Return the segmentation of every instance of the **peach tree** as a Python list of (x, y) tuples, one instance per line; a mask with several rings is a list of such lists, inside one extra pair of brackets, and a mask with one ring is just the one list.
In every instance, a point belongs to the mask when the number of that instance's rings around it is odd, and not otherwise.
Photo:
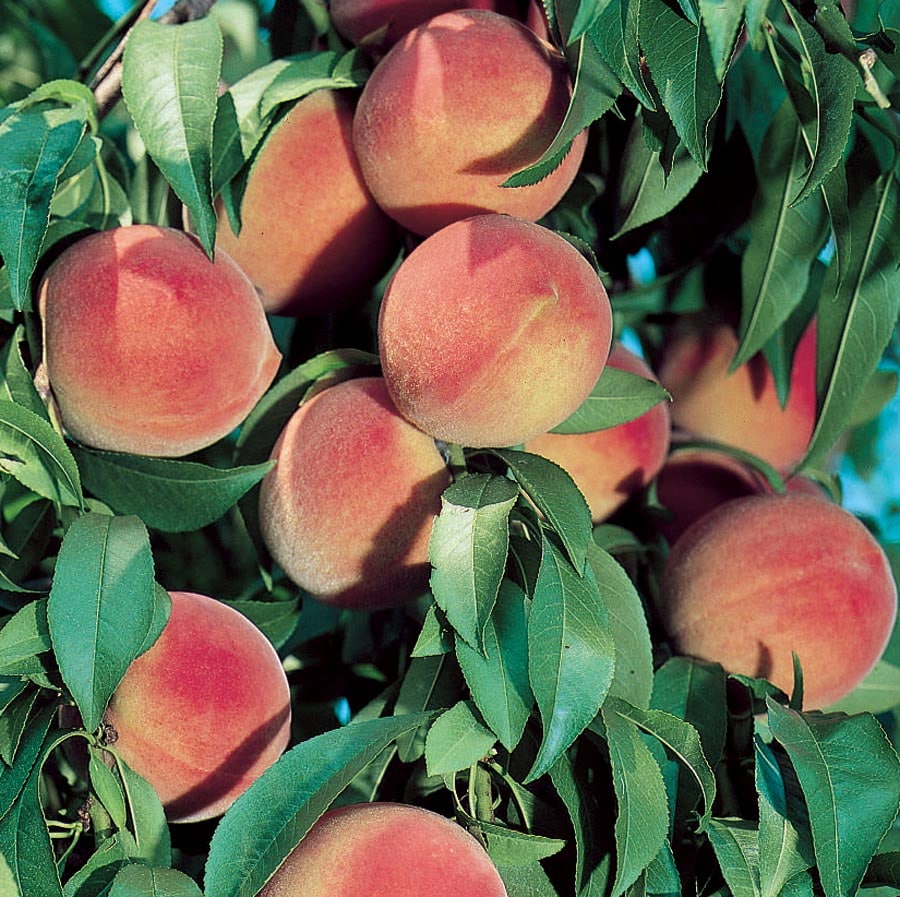
[[(355, 150), (347, 126), (327, 144), (315, 115), (305, 120), (304, 151), (251, 209), (255, 165), (294, 107), (330, 91), (351, 108), (398, 40), (385, 21), (353, 31), (338, 0), (180, 0), (168, 9), (152, 0), (121, 9), (91, 0), (0, 0), (0, 895), (27, 897), (256, 897), (326, 812), (353, 803), (411, 804), (453, 820), (477, 839), (511, 897), (885, 897), (900, 891), (900, 639), (895, 634), (899, 496), (874, 492), (890, 468), (900, 351), (900, 5), (894, 0), (549, 0), (492, 4), (523, 40), (553, 59), (568, 97), (547, 139), (496, 184), (512, 195), (572, 169), (562, 197), (534, 223), (574, 247), (612, 310), (612, 339), (629, 346), (656, 373), (676, 326), (712, 313), (727, 320), (734, 342), (725, 366), (788, 406), (802, 336), (815, 326), (809, 425), (801, 460), (783, 468), (737, 442), (672, 425), (662, 455), (711, 454), (755, 496), (783, 493), (802, 479), (838, 512), (861, 519), (885, 573), (885, 618), (871, 658), (853, 658), (850, 615), (805, 620), (830, 647), (827, 665), (865, 670), (827, 707), (806, 706), (802, 649), (787, 659), (792, 684), (677, 648), (660, 609), (676, 498), (664, 499), (654, 471), (624, 470), (616, 481), (628, 494), (609, 514), (593, 515), (576, 473), (521, 444), (469, 445), (419, 433), (441, 469), (414, 582), (374, 605), (336, 603), (291, 579), (268, 545), (271, 509), (259, 499), (278, 462), (273, 452), (289, 420), (343, 382), (382, 377), (379, 312), (396, 274), (428, 238), (392, 215), (386, 251), (383, 215), (341, 244), (314, 312), (265, 312), (281, 361), (277, 374), (231, 433), (176, 457), (93, 445), (71, 433), (47, 372), (40, 292), (50, 266), (93, 234), (142, 225), (188, 232), (201, 264), (212, 263), (223, 226), (262, 228), (259, 250), (328, 245), (344, 194), (326, 180), (325, 167)], [(126, 676), (161, 642), (176, 591), (202, 593), (241, 613), (277, 654), (291, 690), (289, 745), (212, 819), (172, 819), (156, 785), (118, 755), (111, 707)], [(469, 405), (516, 428), (539, 405), (554, 406), (556, 377), (591, 369), (612, 345), (578, 356), (580, 330), (528, 344), (543, 305), (517, 322), (510, 299), (527, 270), (551, 265), (540, 253), (503, 267), (477, 287), (496, 305), (464, 319), (445, 300), (474, 289), (465, 260), (439, 272), (403, 347), (465, 381), (487, 355), (494, 364)], [(403, 456), (357, 412), (336, 415), (347, 452), (326, 441), (309, 452), (325, 512), (314, 561), (358, 559), (358, 594), (375, 585), (379, 547), (401, 537), (390, 514), (369, 532), (376, 508), (409, 505)], [(202, 746), (230, 742), (233, 717), (214, 714), (255, 677), (253, 663), (232, 665), (197, 624), (186, 666), (218, 663), (215, 688), (195, 689), (205, 713), (175, 712), (153, 688), (161, 755), (186, 723), (203, 788), (240, 776), (225, 758), (210, 766)], [(109, 289), (115, 301), (74, 334), (80, 370), (123, 336), (115, 303), (147, 301), (137, 333), (152, 337), (173, 319), (160, 303), (160, 274), (173, 259), (127, 265), (123, 254), (106, 281), (88, 264), (58, 296), (63, 308), (82, 289)], [(554, 434), (612, 433), (680, 401), (664, 379), (601, 363), (602, 371), (548, 429)], [(470, 124), (496, 109), (498, 134), (514, 126), (516, 63), (495, 40), (479, 49), (479, 75), (427, 86), (470, 85), (442, 146), (430, 147), (421, 190), (447, 183)], [(202, 315), (178, 324), (183, 344), (141, 364), (146, 381), (117, 412), (127, 431), (175, 370), (191, 391), (201, 354), (225, 357), (222, 309), (205, 294)], [(732, 551), (706, 592), (768, 579), (766, 605), (788, 604), (802, 571), (739, 563)], [(753, 615), (731, 616), (732, 600), (708, 608), (705, 626), (754, 642)], [(397, 138), (404, 151), (431, 128), (436, 102), (414, 110)], [(267, 214), (296, 191), (326, 210), (314, 215)], [(802, 540), (828, 553), (839, 537), (815, 515)], [(682, 492), (692, 501), (717, 489), (698, 466)], [(462, 217), (499, 212), (470, 193), (456, 198)], [(205, 400), (217, 412), (244, 385), (235, 381)], [(97, 388), (129, 381), (135, 370), (113, 364)], [(169, 286), (189, 303), (192, 278), (176, 267)], [(723, 422), (746, 411), (753, 396), (712, 410)], [(376, 243), (390, 258), (377, 271), (362, 262)], [(463, 169), (496, 175), (495, 158), (474, 159)], [(416, 29), (428, 29), (425, 1), (409, 5)], [(869, 584), (858, 576), (843, 598), (861, 601)], [(764, 436), (788, 425), (773, 416), (754, 426)], [(414, 151), (399, 170), (415, 193)], [(372, 892), (368, 869), (359, 869), (359, 895)], [(516, 325), (501, 346), (490, 338), (511, 321)], [(790, 538), (772, 525), (775, 556)]]

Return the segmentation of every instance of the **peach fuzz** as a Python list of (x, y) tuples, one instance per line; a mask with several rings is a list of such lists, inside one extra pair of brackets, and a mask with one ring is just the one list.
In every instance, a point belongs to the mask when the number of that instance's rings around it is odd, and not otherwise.
[(353, 804), (330, 810), (320, 817), (260, 892), (259, 897), (384, 897), (506, 897), (507, 892), (499, 873), (481, 844), (461, 826), (440, 814), (414, 805), (386, 802)]
[(729, 367), (738, 347), (737, 335), (729, 325), (720, 321), (698, 317), (682, 320), (673, 328), (671, 338), (664, 347), (657, 368), (660, 381), (673, 397), (672, 412), (673, 424), (687, 433), (721, 442), (755, 454), (782, 472), (789, 471), (802, 460), (813, 432), (817, 412), (815, 364), (816, 354), (816, 335), (814, 322), (808, 326), (797, 347), (792, 366), (788, 401), (785, 407), (781, 406), (775, 388), (773, 375), (764, 356), (760, 352), (729, 375)]
[(423, 241), (400, 265), (384, 294), (378, 322), (378, 343), (385, 381), (397, 407), (408, 420), (437, 439), (473, 447), (503, 447), (525, 442), (559, 424), (582, 403), (594, 386), (606, 362), (611, 347), (612, 313), (607, 293), (591, 264), (566, 240), (543, 226), (503, 215), (481, 215), (452, 224)]
[(156, 643), (133, 662), (111, 698), (105, 719), (115, 732), (109, 739), (110, 747), (157, 791), (170, 822), (193, 822), (220, 816), (283, 752), (289, 743), (291, 714), (289, 686), (279, 656), (264, 634), (247, 617), (216, 599), (196, 593), (172, 591), (171, 616)]
[(241, 205), (241, 230), (236, 237), (220, 204), (217, 243), (234, 258), (258, 289), (267, 312), (295, 316), (309, 316), (342, 309), (366, 300), (369, 290), (388, 269), (400, 247), (396, 225), (378, 207), (363, 180), (350, 137), (356, 97), (346, 90), (319, 89), (299, 100), (268, 135), (251, 168)]
[(687, 530), (671, 549), (662, 577), (658, 611), (677, 651), (721, 664), (729, 672), (766, 678), (789, 694), (793, 686), (792, 652), (797, 652), (803, 671), (805, 709), (825, 708), (851, 692), (862, 681), (882, 655), (892, 631), (897, 611), (897, 590), (886, 555), (872, 535), (856, 517), (838, 505), (810, 495), (789, 493), (759, 495), (731, 500), (708, 513)]
[(176, 229), (134, 224), (92, 234), (69, 246), (50, 266), (40, 285), (39, 307), (43, 328), (42, 378), (48, 382), (65, 428), (73, 438), (96, 448), (154, 456), (181, 456), (213, 444), (240, 424), (276, 376), (281, 358), (255, 289), (227, 253), (219, 249), (211, 262), (196, 239)]
[(479, 213), (500, 212), (536, 222), (559, 202), (578, 172), (587, 142), (586, 130), (577, 137), (560, 166), (535, 185), (509, 188), (501, 186), (510, 176), (536, 162), (551, 143), (566, 114), (571, 96), (571, 83), (565, 59), (523, 23), (489, 10), (459, 10), (439, 15), (405, 35), (375, 67), (360, 96), (353, 127), (353, 139), (364, 177), (378, 204), (402, 226), (419, 235), (430, 235), (447, 224)]
[(259, 514), (264, 543), (290, 579), (324, 603), (358, 609), (374, 609), (404, 604), (426, 591), (429, 577), (428, 546), (433, 519), (440, 509), (441, 494), (450, 481), (449, 472), (433, 440), (403, 419), (396, 410), (380, 377), (370, 377), (344, 381), (325, 389), (300, 405), (280, 435), (271, 455), (277, 463), (261, 483)]
[[(670, 441), (670, 417), (668, 403), (662, 401), (634, 420), (606, 429), (588, 433), (572, 434), (545, 433), (525, 444), (525, 449), (555, 462), (569, 473), (587, 500), (595, 523), (606, 519), (653, 479), (667, 458)], [(608, 359), (607, 366), (628, 371), (649, 379), (655, 379), (655, 375), (645, 361), (620, 343), (615, 343)]]

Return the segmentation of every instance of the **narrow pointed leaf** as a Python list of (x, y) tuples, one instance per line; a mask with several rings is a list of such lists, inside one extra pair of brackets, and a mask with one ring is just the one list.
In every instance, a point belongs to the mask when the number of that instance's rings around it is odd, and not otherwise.
[(480, 652), (483, 648), (483, 631), (493, 608), (505, 569), (509, 542), (509, 515), (520, 494), (515, 483), (506, 477), (473, 473), (450, 485), (442, 495), (440, 512), (434, 523), (430, 540), (429, 555), (432, 567), (430, 586), (436, 602), (461, 638)]
[(733, 55), (740, 27), (743, 21), (746, 0), (699, 0), (702, 23), (706, 31), (714, 63), (716, 76), (721, 83), (724, 79)]
[(204, 894), (208, 897), (254, 897), (320, 816), (358, 773), (401, 736), (415, 730), (430, 718), (428, 713), (382, 718), (357, 723), (308, 739), (287, 752), (241, 795), (216, 828), (210, 846), (206, 865)]
[(580, 577), (556, 546), (548, 541), (544, 547), (544, 556), (528, 621), (529, 677), (540, 713), (543, 729), (541, 746), (526, 780), (531, 781), (546, 773), (598, 713), (612, 683), (615, 661), (615, 647), (601, 590), (589, 566)]
[(124, 100), (148, 153), (189, 212), (192, 224), (208, 254), (212, 254), (215, 238), (216, 218), (212, 203), (212, 144), (222, 52), (222, 35), (214, 18), (204, 18), (176, 25), (169, 25), (147, 20), (138, 23), (129, 36), (123, 59), (122, 86)]
[(647, 82), (650, 77), (642, 64), (642, 55), (638, 37), (640, 4), (632, 2), (622, 3), (610, 3), (600, 16), (590, 33), (599, 53), (625, 87), (635, 96), (644, 108), (652, 110), (656, 108), (654, 97)]
[(98, 514), (88, 514), (77, 519), (70, 525), (60, 549), (47, 607), (50, 636), (62, 678), (76, 702), (86, 728), (91, 732), (98, 727), (110, 697), (130, 664), (146, 645), (147, 635), (154, 623), (155, 588), (153, 560), (147, 530), (137, 517), (108, 517)]
[(0, 675), (22, 675), (20, 664), (50, 650), (52, 648), (47, 620), (47, 602), (41, 599), (28, 602), (8, 620), (0, 631)]
[(750, 820), (734, 819), (711, 819), (707, 831), (710, 840), (724, 876), (733, 897), (760, 897), (759, 874), (759, 854), (758, 833), (755, 825)]

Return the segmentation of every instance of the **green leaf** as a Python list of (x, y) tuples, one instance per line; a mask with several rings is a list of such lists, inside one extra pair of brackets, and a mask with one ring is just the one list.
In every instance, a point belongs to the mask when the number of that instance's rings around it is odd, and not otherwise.
[(125, 103), (150, 156), (190, 214), (191, 223), (207, 253), (211, 256), (215, 240), (216, 218), (212, 203), (212, 143), (222, 51), (222, 37), (219, 27), (211, 17), (169, 26), (149, 20), (139, 21), (129, 35), (123, 58), (122, 90)]
[[(28, 661), (35, 661), (38, 655), (50, 650), (52, 646), (47, 619), (47, 602), (41, 599), (36, 599), (22, 606), (0, 629), (0, 675), (26, 675), (32, 668)], [(34, 666), (35, 673), (43, 668), (43, 664), (38, 661)]]
[(615, 648), (615, 667), (609, 693), (643, 709), (649, 707), (653, 686), (653, 668), (652, 645), (644, 607), (640, 595), (626, 572), (614, 558), (593, 543), (589, 548), (587, 558), (599, 587), (607, 611)]
[(640, 14), (640, 39), (650, 72), (664, 106), (681, 140), (698, 166), (705, 171), (711, 148), (711, 122), (722, 99), (722, 83), (717, 77), (706, 30), (702, 25), (693, 23), (663, 0), (642, 0)]
[(817, 394), (820, 408), (815, 429), (801, 467), (814, 467), (821, 465), (851, 416), (894, 331), (900, 306), (900, 275), (896, 261), (900, 253), (900, 186), (893, 171), (884, 172), (871, 179), (871, 158), (863, 146), (859, 157), (848, 164), (850, 217), (853, 233), (851, 257), (848, 261), (845, 275), (839, 285), (836, 266), (830, 266), (826, 275), (818, 308), (817, 341)]
[(755, 741), (755, 778), (758, 797), (759, 819), (759, 878), (762, 897), (777, 897), (788, 880), (813, 866), (815, 861), (808, 825), (808, 818), (802, 799), (793, 769), (787, 761), (780, 762), (779, 757), (784, 755), (757, 737)]
[[(822, 185), (830, 173), (840, 162), (850, 135), (858, 77), (855, 66), (845, 56), (830, 51), (820, 35), (803, 17), (789, 0), (782, 0), (782, 6), (795, 30), (804, 86), (787, 82), (787, 86), (810, 142), (810, 165), (792, 200), (792, 204), (799, 204)], [(801, 96), (801, 90), (806, 90), (807, 97)]]
[(882, 659), (852, 692), (826, 709), (831, 712), (837, 711), (850, 714), (865, 712), (876, 714), (885, 713), (900, 706), (900, 666)]
[(166, 866), (171, 864), (172, 859), (170, 831), (160, 799), (150, 784), (142, 777), (130, 768), (121, 758), (116, 757), (117, 768), (124, 784), (130, 822), (130, 828), (133, 839), (128, 845), (128, 855), (133, 859), (144, 861), (152, 865)]
[(80, 476), (76, 462), (63, 439), (46, 419), (29, 409), (10, 401), (0, 399), (0, 470), (12, 475), (24, 486), (37, 494), (58, 504), (81, 507), (83, 503)]
[(721, 83), (724, 79), (732, 58), (743, 17), (747, 0), (699, 0), (701, 20), (706, 32), (714, 62), (716, 77)]
[(759, 878), (759, 852), (758, 833), (755, 825), (750, 820), (736, 819), (714, 819), (710, 820), (707, 832), (721, 869), (733, 897), (761, 897)]
[(895, 850), (876, 854), (871, 863), (864, 880), (865, 886), (880, 887), (888, 887), (900, 890), (900, 851)]
[(553, 543), (545, 539), (543, 559), (528, 621), (529, 680), (539, 708), (543, 729), (541, 745), (525, 782), (532, 781), (547, 772), (597, 714), (612, 683), (615, 661), (615, 649), (606, 608), (593, 571), (588, 565), (580, 576)]
[(511, 474), (560, 537), (564, 548), (575, 569), (579, 571), (583, 568), (592, 528), (590, 511), (586, 501), (568, 473), (560, 466), (538, 455), (511, 449), (493, 449), (489, 452), (499, 457), (508, 465)]
[(5, 118), (0, 119), (0, 218), (4, 222), (0, 232), (0, 255), (4, 260), (14, 307), (20, 311), (31, 306), (31, 283), (49, 221), (50, 205), (59, 177), (80, 144), (86, 128), (84, 109), (48, 109), (41, 106), (25, 106), (17, 109), (10, 108)]
[(518, 498), (518, 487), (506, 477), (486, 474), (471, 474), (450, 485), (442, 495), (440, 512), (434, 523), (430, 539), (429, 556), (432, 567), (430, 585), (435, 601), (460, 637), (479, 651), (484, 650), (483, 632), (496, 600), (505, 569), (509, 543), (509, 515)]
[(616, 426), (634, 420), (656, 405), (671, 398), (668, 392), (657, 382), (628, 371), (606, 365), (591, 392), (578, 409), (564, 421), (552, 429), (554, 433), (573, 434), (591, 432)]
[(9, 865), (4, 856), (0, 853), (0, 893), (8, 897), (20, 897), (21, 893), (18, 888), (17, 884)]
[(827, 897), (848, 897), (855, 894), (875, 851), (896, 817), (900, 799), (900, 759), (877, 720), (869, 715), (847, 716), (842, 714), (800, 713), (768, 699), (769, 723), (772, 734), (785, 748), (795, 770), (809, 809), (809, 819), (820, 878)]
[(666, 843), (669, 827), (668, 798), (660, 769), (634, 722), (624, 717), (614, 708), (605, 706), (601, 712), (605, 728), (617, 805), (615, 820), (616, 862), (616, 877), (611, 894), (615, 897), (631, 886), (654, 859)]
[(496, 740), (496, 736), (479, 719), (471, 702), (460, 701), (435, 719), (429, 728), (426, 740), (425, 757), (427, 774), (431, 776), (445, 775), (466, 769), (488, 756)]
[(7, 766), (12, 766), (26, 730), (30, 723), (39, 692), (38, 688), (32, 684), (24, 681), (13, 681), (0, 684), (0, 757)]
[(742, 259), (742, 286), (740, 344), (731, 365), (733, 371), (762, 349), (803, 298), (810, 276), (810, 267), (823, 246), (827, 235), (828, 219), (823, 194), (814, 192), (804, 203), (792, 204), (791, 198), (797, 179), (801, 176), (807, 160), (800, 129), (791, 107), (783, 104), (764, 139), (758, 164), (758, 185), (750, 220), (750, 240)]
[(88, 745), (88, 775), (93, 793), (109, 814), (116, 829), (121, 829), (125, 828), (127, 817), (126, 801), (123, 784), (116, 772), (106, 762), (107, 752), (93, 745)]
[(117, 873), (128, 861), (126, 846), (129, 841), (128, 832), (116, 832), (103, 839), (80, 868), (66, 879), (63, 892), (65, 897), (96, 897), (97, 893), (109, 897), (103, 888), (108, 888)]
[(201, 528), (219, 519), (259, 482), (273, 466), (273, 462), (223, 469), (196, 462), (99, 451), (75, 445), (73, 451), (79, 466), (85, 488), (119, 514), (140, 516), (148, 527), (167, 532), (182, 532)]
[(640, 3), (629, 2), (608, 4), (590, 33), (599, 53), (625, 87), (631, 92), (644, 108), (652, 110), (656, 109), (654, 96), (647, 83), (648, 75), (642, 63), (642, 55), (639, 40), (639, 25)]
[(99, 726), (110, 697), (130, 664), (145, 646), (148, 633), (154, 624), (155, 589), (153, 561), (147, 530), (137, 517), (108, 517), (97, 513), (78, 517), (70, 526), (61, 545), (47, 607), (50, 635), (62, 678), (76, 702), (86, 728), (91, 732)]
[(456, 656), (471, 695), (483, 718), (507, 750), (512, 751), (520, 740), (534, 704), (528, 674), (526, 596), (519, 586), (505, 578), (501, 584), (494, 610), (484, 629), (483, 654), (460, 640), (456, 640)]
[(242, 794), (222, 818), (212, 837), (205, 872), (205, 897), (254, 897), (316, 821), (357, 774), (398, 738), (417, 729), (429, 719), (429, 714), (413, 714), (354, 723), (309, 739), (289, 750)]
[(660, 159), (660, 152), (651, 150), (644, 138), (642, 116), (638, 111), (628, 137), (622, 160), (622, 175), (617, 183), (616, 232), (611, 239), (617, 239), (626, 233), (662, 217), (676, 207), (691, 191), (703, 173), (682, 144), (676, 149), (672, 168), (667, 173)]
[(716, 783), (714, 775), (703, 749), (698, 732), (690, 723), (671, 714), (657, 709), (642, 710), (615, 698), (609, 698), (610, 707), (655, 739), (683, 764), (696, 780), (703, 796), (705, 810), (699, 821), (697, 831), (703, 831), (711, 815), (711, 810), (716, 793)]
[(26, 366), (20, 348), (25, 338), (24, 326), (19, 325), (0, 351), (0, 376), (2, 376), (2, 390), (0, 390), (0, 398), (7, 400), (26, 408), (39, 416), (49, 420), (47, 408), (36, 389), (32, 375)]
[(155, 868), (141, 864), (128, 864), (121, 868), (116, 875), (108, 892), (108, 897), (202, 897), (202, 893), (196, 882), (183, 872), (169, 868)]
[(456, 640), (452, 631), (435, 605), (431, 604), (427, 609), (418, 637), (411, 653), (411, 657), (421, 657), (436, 656), (448, 653), (453, 650)]
[[(44, 705), (33, 717), (23, 734), (22, 742), (11, 765), (7, 767), (0, 767), (0, 825), (19, 804), (22, 793), (30, 779), (43, 750), (48, 731), (57, 714), (57, 707), (53, 705)], [(0, 844), (0, 853), (7, 853)], [(12, 862), (12, 856), (6, 854), (8, 860)]]

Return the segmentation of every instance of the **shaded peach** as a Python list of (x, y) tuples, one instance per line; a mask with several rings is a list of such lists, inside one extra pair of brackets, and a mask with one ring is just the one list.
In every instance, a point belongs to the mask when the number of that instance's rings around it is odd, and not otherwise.
[(377, 64), (361, 94), (353, 127), (353, 139), (364, 177), (378, 204), (404, 227), (420, 235), (429, 235), (447, 224), (478, 213), (500, 212), (535, 221), (554, 207), (574, 180), (584, 154), (587, 133), (582, 131), (560, 166), (535, 185), (508, 188), (501, 185), (512, 175), (536, 162), (550, 145), (566, 114), (571, 94), (570, 79), (565, 59), (521, 22), (488, 10), (459, 10), (437, 16), (410, 32)]
[(356, 98), (347, 90), (319, 89), (298, 101), (267, 137), (252, 166), (241, 203), (241, 231), (235, 236), (223, 208), (219, 206), (218, 244), (233, 257), (257, 287), (265, 309), (271, 313), (299, 316), (320, 314), (346, 308), (367, 298), (369, 290), (388, 269), (400, 246), (396, 226), (376, 204), (364, 182), (350, 138)]
[(210, 445), (238, 426), (274, 379), (281, 359), (258, 297), (249, 280), (225, 252), (218, 250), (212, 263), (196, 239), (180, 231), (148, 225), (133, 225), (91, 234), (66, 249), (49, 268), (40, 286), (39, 307), (43, 325), (43, 368), (66, 430), (77, 440), (97, 448), (155, 456), (180, 456)]
[(339, 606), (369, 609), (403, 604), (426, 591), (429, 577), (428, 546), (432, 522), (440, 507), (440, 496), (449, 483), (449, 472), (433, 440), (403, 419), (397, 412), (380, 377), (346, 380), (322, 391), (301, 405), (283, 430), (273, 451), (276, 466), (263, 480), (260, 496), (261, 533), (271, 554), (294, 582), (323, 602)]
[(156, 790), (172, 823), (197, 821), (221, 815), (283, 752), (289, 741), (291, 712), (288, 682), (278, 654), (263, 633), (244, 615), (214, 598), (195, 593), (173, 591), (170, 618), (155, 644), (132, 663), (110, 701), (105, 719), (114, 729), (111, 747)]
[(729, 325), (709, 317), (684, 318), (674, 327), (664, 348), (657, 368), (660, 381), (673, 397), (672, 416), (674, 425), (693, 435), (722, 442), (756, 454), (782, 472), (790, 470), (803, 458), (813, 432), (817, 412), (815, 378), (816, 337), (815, 324), (810, 324), (798, 344), (793, 363), (787, 405), (782, 408), (775, 390), (774, 379), (765, 357), (760, 352), (729, 375), (728, 370), (738, 346), (737, 336)]
[[(699, 448), (683, 448), (671, 453), (656, 477), (656, 492), (658, 501), (668, 512), (670, 516), (660, 518), (656, 526), (670, 543), (674, 543), (692, 523), (728, 500), (775, 491), (760, 471), (726, 452)], [(800, 492), (826, 499), (828, 495), (823, 487), (805, 475), (795, 474), (785, 479), (785, 489), (790, 492)]]
[(399, 410), (408, 420), (437, 439), (474, 447), (507, 446), (527, 441), (559, 424), (589, 395), (606, 362), (611, 345), (612, 319), (608, 296), (594, 269), (568, 241), (540, 225), (506, 216), (489, 214), (453, 223), (425, 240), (403, 261), (390, 282), (382, 302), (378, 324), (379, 349), (385, 381)]
[[(525, 449), (549, 459), (566, 469), (587, 499), (594, 523), (606, 519), (652, 480), (666, 460), (670, 439), (670, 416), (667, 402), (660, 402), (635, 420), (603, 430), (580, 434), (545, 433), (526, 443)], [(612, 367), (628, 371), (649, 379), (655, 379), (655, 375), (645, 361), (620, 343), (614, 343), (607, 364)]]
[(261, 891), (259, 897), (431, 897), (506, 897), (507, 893), (500, 875), (481, 844), (461, 826), (440, 814), (414, 805), (386, 802), (355, 804), (330, 810), (321, 816)]
[(887, 645), (897, 613), (897, 590), (885, 552), (857, 517), (832, 502), (808, 495), (788, 493), (751, 496), (724, 503), (691, 526), (673, 546), (661, 579), (660, 616), (678, 652), (720, 663), (730, 672), (766, 678), (789, 694), (793, 686), (792, 652), (797, 652), (804, 674), (804, 707), (824, 708), (852, 691), (872, 669)]

